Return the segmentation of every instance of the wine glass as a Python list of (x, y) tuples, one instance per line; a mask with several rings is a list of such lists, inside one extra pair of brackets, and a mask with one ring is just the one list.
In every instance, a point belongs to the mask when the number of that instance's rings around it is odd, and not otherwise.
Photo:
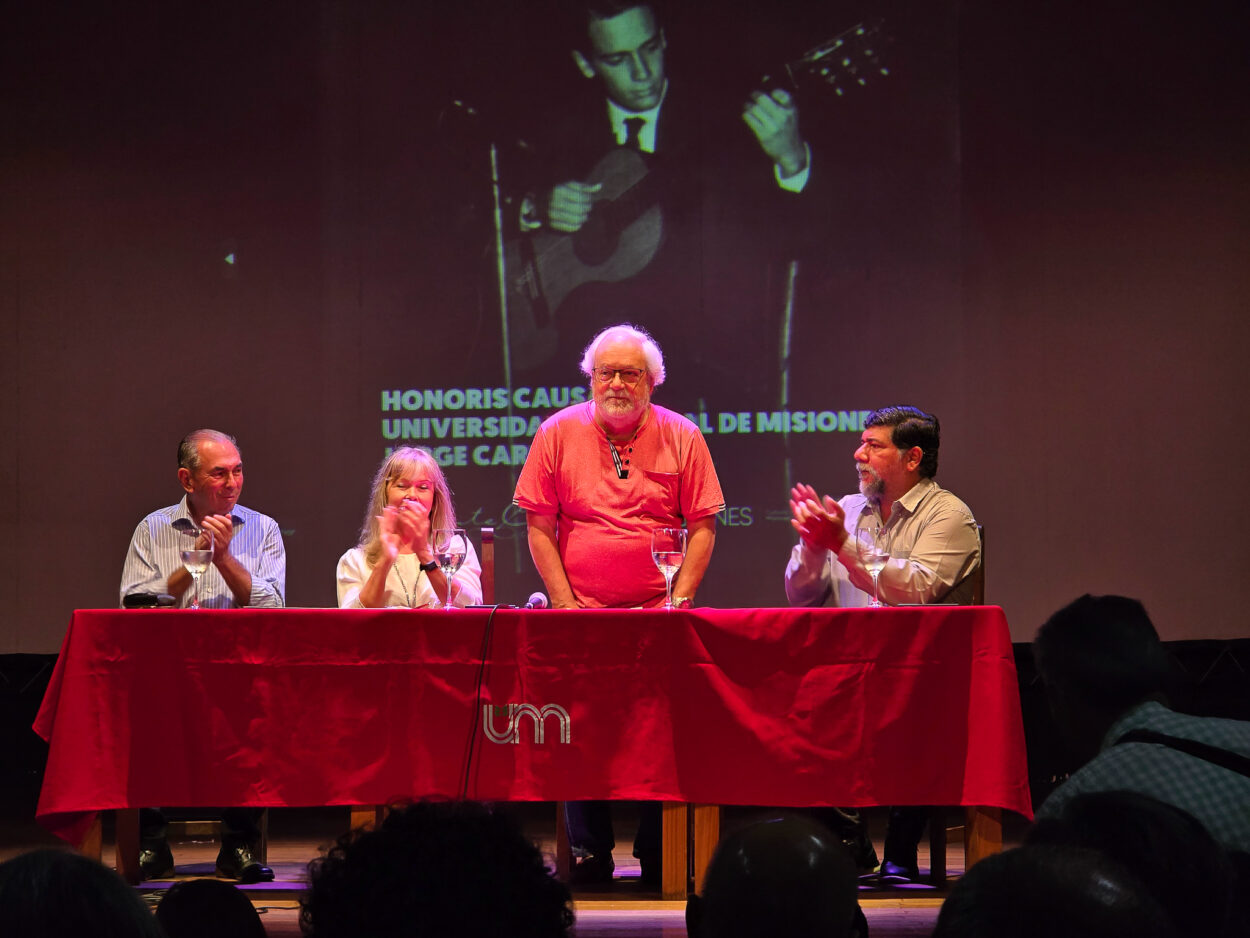
[(664, 576), (666, 584), (666, 600), (664, 608), (668, 610), (673, 609), (672, 594), (672, 582), (676, 573), (683, 563), (686, 550), (687, 532), (682, 528), (659, 528), (652, 532), (652, 557), (657, 567)]
[(453, 609), (452, 595), (453, 591), (452, 585), (454, 576), (464, 561), (466, 554), (467, 536), (464, 528), (434, 530), (432, 546), (435, 559), (442, 569), (447, 582), (448, 592), (444, 609)]
[(873, 597), (869, 604), (872, 608), (887, 605), (879, 599), (878, 578), (890, 557), (882, 541), (880, 528), (866, 527), (857, 529), (856, 536), (857, 551), (861, 561), (872, 577), (873, 585)]
[[(213, 550), (213, 533), (211, 529), (192, 530), (191, 535), (192, 540), (190, 548), (181, 550), (180, 555), (183, 564), (193, 580), (193, 597), (189, 609), (200, 609), (198, 584), (201, 576), (205, 573), (212, 558)], [(207, 549), (200, 547), (202, 536), (207, 536)]]

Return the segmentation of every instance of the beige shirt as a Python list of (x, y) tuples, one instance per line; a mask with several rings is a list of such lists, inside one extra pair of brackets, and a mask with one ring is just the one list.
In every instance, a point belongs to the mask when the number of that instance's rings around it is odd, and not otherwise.
[[(971, 574), (979, 562), (979, 538), (975, 520), (970, 510), (960, 499), (930, 479), (922, 479), (897, 501), (882, 532), (891, 557), (878, 579), (881, 599), (889, 605), (938, 603), (962, 605), (971, 603), (973, 586)], [(819, 606), (832, 599), (834, 605), (842, 607), (868, 606), (872, 594), (857, 587), (850, 581), (849, 564), (869, 579), (855, 555), (855, 533), (861, 524), (882, 524), (876, 506), (860, 493), (843, 497), (839, 502), (846, 514), (844, 524), (849, 536), (842, 552), (836, 558), (830, 551), (809, 549), (801, 540), (793, 549), (785, 573), (787, 598), (792, 606)]]

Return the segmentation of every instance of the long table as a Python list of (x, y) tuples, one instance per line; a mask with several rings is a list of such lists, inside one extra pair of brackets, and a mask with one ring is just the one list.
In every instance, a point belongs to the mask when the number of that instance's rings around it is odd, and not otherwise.
[[(45, 827), (75, 844), (88, 839), (98, 812), (147, 806), (362, 806), (430, 796), (525, 801), (612, 799), (665, 801), (665, 896), (685, 897), (685, 805), (867, 806), (871, 805), (967, 805), (992, 839), (1002, 808), (1032, 816), (1018, 690), (1007, 621), (999, 607), (934, 607), (872, 609), (586, 610), (76, 610), (34, 728), (51, 745), (36, 816)], [(701, 870), (716, 837), (696, 832), (696, 870)]]

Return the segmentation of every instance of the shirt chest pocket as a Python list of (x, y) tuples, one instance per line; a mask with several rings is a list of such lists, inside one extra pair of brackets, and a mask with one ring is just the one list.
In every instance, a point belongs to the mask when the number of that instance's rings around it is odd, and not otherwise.
[(678, 522), (681, 516), (681, 481), (678, 473), (644, 469), (640, 488), (638, 510), (641, 517), (659, 524), (672, 524)]

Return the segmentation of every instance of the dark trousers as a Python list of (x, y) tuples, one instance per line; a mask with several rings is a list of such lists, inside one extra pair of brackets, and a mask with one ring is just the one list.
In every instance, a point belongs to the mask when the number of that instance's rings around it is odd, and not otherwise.
[[(918, 846), (923, 834), (931, 808), (923, 806), (896, 806), (890, 808), (884, 850), (884, 859), (899, 866), (911, 867), (916, 865)], [(817, 808), (810, 811), (812, 815), (827, 826), (844, 842), (852, 843), (867, 839), (867, 826), (861, 812), (831, 808)]]
[[(573, 854), (580, 857), (595, 855), (610, 856), (615, 844), (610, 802), (604, 801), (565, 801), (565, 821)], [(632, 853), (635, 857), (658, 856), (661, 849), (662, 810), (659, 802), (641, 802), (640, 807), (640, 819)]]
[(884, 848), (884, 859), (897, 865), (908, 867), (916, 866), (918, 846), (923, 834), (931, 808), (924, 806), (891, 807), (890, 811)]

